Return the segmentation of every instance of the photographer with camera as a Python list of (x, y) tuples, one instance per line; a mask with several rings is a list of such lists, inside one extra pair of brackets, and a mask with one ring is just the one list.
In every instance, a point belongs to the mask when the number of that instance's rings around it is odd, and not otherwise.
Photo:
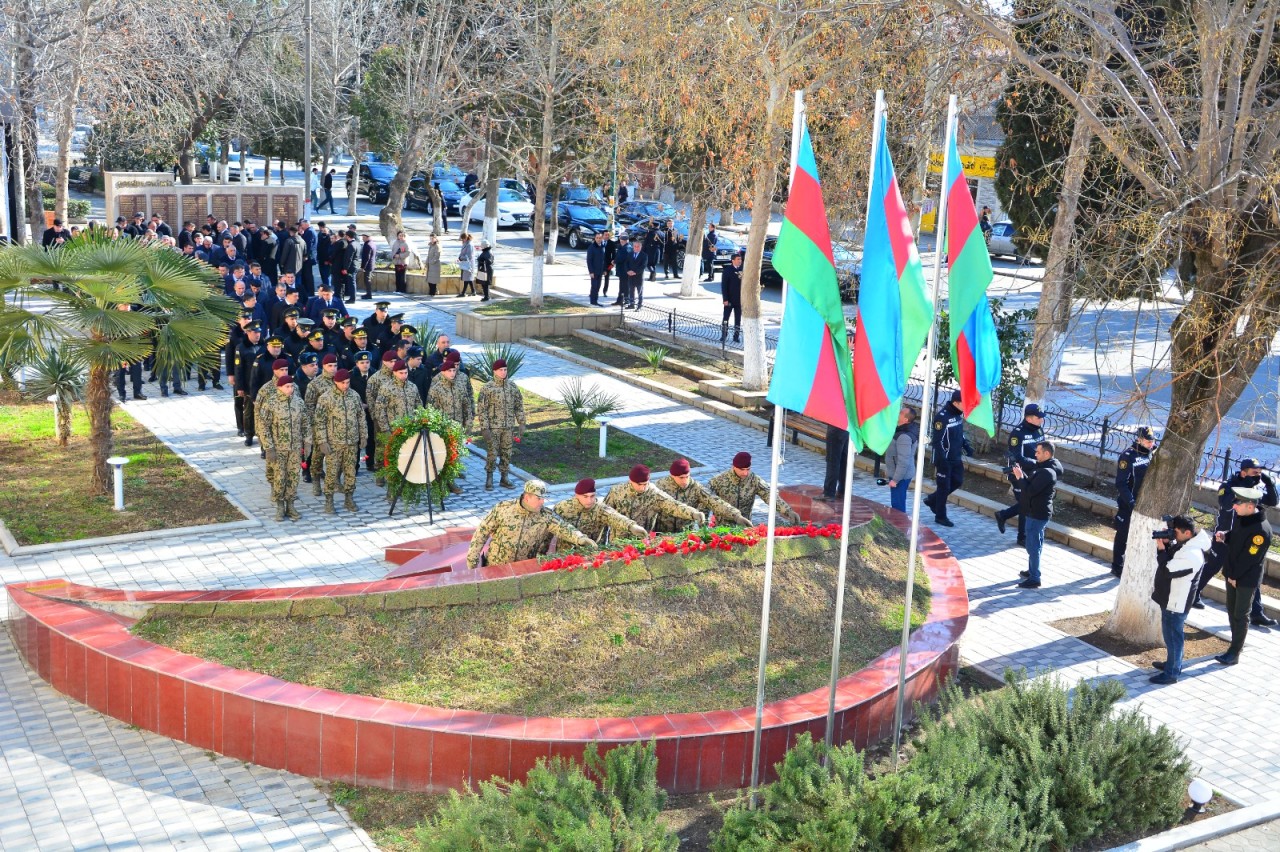
[(1197, 529), (1193, 521), (1183, 515), (1164, 517), (1166, 528), (1152, 532), (1152, 538), (1156, 540), (1157, 566), (1151, 598), (1161, 609), (1161, 628), (1167, 651), (1167, 660), (1153, 664), (1162, 672), (1149, 678), (1151, 683), (1161, 685), (1177, 683), (1182, 667), (1185, 636), (1184, 631), (1186, 616), (1190, 609), (1204, 561), (1204, 554), (1211, 546), (1212, 540), (1205, 531)]
[(1116, 533), (1114, 540), (1111, 572), (1114, 577), (1121, 577), (1132, 511), (1149, 465), (1155, 444), (1155, 434), (1149, 426), (1143, 426), (1138, 429), (1133, 444), (1120, 455), (1117, 461), (1115, 484), (1117, 494)]
[(1229, 530), (1215, 532), (1214, 541), (1224, 546), (1225, 558), (1222, 569), (1226, 584), (1226, 605), (1231, 631), (1231, 644), (1225, 653), (1215, 658), (1219, 663), (1229, 666), (1236, 665), (1249, 628), (1249, 610), (1251, 602), (1261, 582), (1265, 559), (1272, 542), (1272, 529), (1260, 505), (1265, 496), (1261, 488), (1232, 488), (1233, 497), (1234, 523)]
[(1014, 499), (1013, 504), (995, 514), (999, 533), (1004, 534), (1007, 521), (1015, 516), (1019, 517), (1017, 543), (1022, 546), (1026, 544), (1025, 521), (1020, 508), (1022, 480), (1013, 475), (1013, 468), (1020, 466), (1028, 471), (1035, 465), (1035, 448), (1044, 438), (1043, 426), (1045, 417), (1043, 411), (1036, 403), (1025, 405), (1023, 422), (1010, 431), (1007, 450), (1007, 466), (1002, 469), (1010, 481)]
[(1017, 585), (1020, 589), (1036, 589), (1041, 587), (1040, 558), (1043, 547), (1045, 530), (1052, 514), (1054, 491), (1063, 471), (1062, 465), (1054, 458), (1056, 449), (1052, 442), (1040, 441), (1035, 450), (1035, 466), (1029, 470), (1020, 465), (1014, 468), (1012, 474), (1021, 482), (1020, 501), (1020, 511), (1025, 521), (1028, 570), (1022, 573), (1024, 580)]
[[(1254, 458), (1241, 459), (1239, 472), (1222, 484), (1218, 492), (1219, 509), (1215, 531), (1228, 531), (1234, 526), (1236, 514), (1233, 506), (1236, 488), (1259, 489), (1262, 495), (1260, 503), (1264, 507), (1273, 507), (1280, 503), (1280, 495), (1273, 480), (1262, 470), (1260, 462)], [(1225, 546), (1215, 543), (1206, 560), (1206, 568), (1201, 576), (1193, 608), (1199, 609), (1204, 607), (1201, 597), (1203, 590), (1222, 567), (1225, 557)], [(1261, 603), (1260, 590), (1252, 601), (1250, 619), (1253, 626), (1264, 627), (1275, 627), (1277, 622), (1266, 615)]]

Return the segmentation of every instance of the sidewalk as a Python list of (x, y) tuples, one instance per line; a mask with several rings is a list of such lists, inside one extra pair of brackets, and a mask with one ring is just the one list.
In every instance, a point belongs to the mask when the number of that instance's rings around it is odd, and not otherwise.
[[(368, 848), (369, 841), (304, 778), (229, 761), (110, 720), (58, 694), (21, 668), (7, 636), (0, 640), (0, 744), (4, 748), (0, 792), (13, 806), (0, 816), (0, 848), (88, 848), (106, 839), (232, 848)], [(1127, 702), (1180, 733), (1203, 777), (1224, 793), (1246, 804), (1280, 796), (1280, 695), (1280, 632), (1252, 631), (1240, 665), (1229, 670), (1206, 662), (1193, 663), (1182, 683), (1161, 689), (1149, 687), (1148, 674), (1047, 626), (1047, 621), (1109, 609), (1116, 585), (1104, 564), (1051, 544), (1042, 559), (1046, 586), (1035, 592), (1013, 588), (1026, 555), (997, 534), (992, 520), (955, 508), (955, 528), (940, 531), (963, 566), (973, 611), (961, 648), (965, 661), (998, 676), (1007, 667), (1057, 672), (1069, 681), (1098, 676), (1119, 677), (1131, 692)], [(230, 393), (193, 393), (188, 397), (128, 404), (128, 410), (265, 521), (260, 529), (0, 560), (0, 581), (62, 576), (80, 583), (135, 588), (214, 588), (342, 582), (383, 576), (389, 567), (381, 558), (384, 545), (431, 534), (424, 514), (389, 519), (368, 475), (362, 475), (357, 495), (361, 514), (319, 515), (320, 501), (303, 488), (303, 522), (275, 524), (267, 513), (268, 496), (257, 448), (249, 449), (234, 435)], [(625, 408), (612, 423), (719, 470), (739, 449), (754, 453), (757, 471), (768, 477), (765, 435), (530, 349), (516, 382), (550, 398), (565, 378), (577, 376), (620, 396)], [(437, 526), (471, 523), (504, 493), (480, 490), (481, 462), (468, 460), (467, 493), (450, 501)], [(453, 310), (474, 300), (394, 297), (392, 303), (418, 327), (433, 324), (453, 334)], [(816, 453), (788, 445), (780, 478), (783, 483), (820, 482), (825, 461)], [(1196, 627), (1225, 632), (1226, 613), (1212, 605), (1189, 619)], [(886, 491), (859, 474), (852, 485), (860, 496), (883, 500)], [(480, 352), (480, 345), (454, 336), (454, 344), (467, 354)]]

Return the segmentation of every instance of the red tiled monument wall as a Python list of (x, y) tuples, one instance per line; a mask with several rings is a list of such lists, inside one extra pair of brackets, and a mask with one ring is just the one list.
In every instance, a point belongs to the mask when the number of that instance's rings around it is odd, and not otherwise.
[[(91, 589), (59, 580), (9, 585), (10, 627), (18, 650), (31, 668), (58, 691), (124, 722), (245, 761), (330, 780), (402, 790), (443, 790), (495, 776), (521, 780), (538, 758), (559, 755), (579, 758), (593, 740), (603, 749), (634, 740), (656, 739), (659, 781), (666, 790), (683, 793), (740, 787), (748, 783), (755, 708), (624, 718), (561, 718), (512, 716), (428, 707), (309, 687), (206, 661), (130, 636), (131, 619), (76, 601), (184, 602), (289, 599), (371, 593), (524, 575), (538, 571), (533, 563), (461, 573), (445, 573), (342, 586), (202, 592), (131, 592)], [(921, 553), (931, 581), (932, 607), (927, 622), (911, 634), (908, 663), (907, 704), (931, 701), (958, 664), (957, 642), (969, 617), (967, 595), (958, 565), (939, 538), (922, 530)], [(835, 740), (866, 747), (892, 732), (898, 656), (896, 648), (838, 683)], [(823, 737), (828, 694), (824, 688), (765, 706), (762, 762), (768, 773), (801, 731)], [(868, 518), (873, 509), (904, 530), (905, 516), (863, 501), (859, 513)], [(816, 522), (825, 507), (815, 502), (810, 510)], [(809, 508), (802, 492), (794, 502)]]

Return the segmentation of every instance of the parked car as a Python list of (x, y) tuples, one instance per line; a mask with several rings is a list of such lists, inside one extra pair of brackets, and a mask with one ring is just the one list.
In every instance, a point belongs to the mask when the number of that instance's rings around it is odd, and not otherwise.
[[(855, 301), (860, 279), (861, 261), (861, 253), (853, 251), (839, 244), (833, 244), (832, 251), (842, 301)], [(760, 275), (761, 287), (774, 286), (781, 287), (783, 282), (782, 277), (773, 266), (772, 259), (778, 238), (770, 234), (765, 241)]]
[(646, 222), (651, 218), (662, 223), (667, 219), (677, 219), (678, 211), (673, 207), (660, 201), (629, 201), (617, 206), (615, 210), (615, 219), (620, 223), (628, 225), (640, 222)]
[(450, 181), (460, 185), (465, 181), (466, 175), (465, 171), (457, 167), (439, 163), (432, 165), (431, 171), (432, 181)]
[[(405, 208), (410, 210), (417, 209), (427, 212), (431, 210), (431, 196), (428, 191), (429, 186), (424, 175), (420, 174), (413, 177), (406, 192), (405, 203)], [(451, 180), (444, 179), (436, 180), (431, 182), (437, 184), (443, 200), (446, 214), (460, 215), (461, 209), (458, 203), (466, 194), (458, 184)]]
[(1014, 241), (1016, 230), (1011, 222), (1006, 221), (993, 224), (991, 237), (988, 243), (989, 256), (1009, 256), (1016, 260), (1020, 260), (1024, 257)]
[[(607, 214), (596, 206), (577, 202), (561, 201), (558, 206), (558, 220), (559, 238), (567, 241), (571, 249), (585, 249), (597, 232), (607, 232), (609, 226)], [(550, 224), (550, 203), (543, 213)]]
[(529, 197), (524, 184), (520, 181), (513, 178), (499, 178), (499, 188), (513, 191), (525, 197), (531, 203), (533, 199)]
[[(532, 204), (521, 194), (509, 189), (500, 189), (498, 195), (498, 226), (512, 228), (531, 228), (534, 209)], [(486, 203), (479, 203), (471, 209), (470, 222), (483, 222), (485, 213)], [(465, 209), (473, 196), (481, 193), (466, 193), (459, 201), (459, 208)]]
[(560, 189), (560, 202), (575, 202), (588, 205), (600, 206), (601, 200), (595, 192), (584, 185), (573, 183), (562, 183)]
[[(389, 186), (397, 173), (396, 167), (390, 163), (378, 162), (364, 162), (359, 165), (359, 186), (354, 195), (363, 195), (376, 204), (381, 204), (387, 201), (389, 194)], [(352, 185), (356, 169), (354, 165), (348, 172), (346, 180), (346, 190), (349, 196), (353, 194)]]

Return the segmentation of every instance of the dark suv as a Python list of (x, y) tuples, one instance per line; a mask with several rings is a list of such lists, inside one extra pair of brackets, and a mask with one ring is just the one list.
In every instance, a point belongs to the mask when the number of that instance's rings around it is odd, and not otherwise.
[[(397, 170), (393, 164), (378, 162), (365, 162), (359, 164), (359, 187), (355, 192), (355, 196), (363, 195), (376, 204), (381, 204), (386, 202), (389, 196), (389, 185), (396, 176)], [(349, 169), (346, 181), (346, 189), (349, 196), (353, 194), (352, 185), (353, 177), (356, 170), (356, 165)]]
[[(431, 208), (431, 197), (428, 191), (428, 184), (424, 175), (420, 173), (412, 178), (406, 192), (405, 203), (405, 209), (419, 209), (425, 212), (429, 212)], [(446, 179), (433, 179), (433, 183), (437, 183), (443, 200), (446, 214), (460, 215), (459, 201), (465, 194), (461, 187), (454, 181)]]
[[(566, 239), (571, 249), (585, 249), (597, 232), (608, 232), (608, 218), (606, 213), (596, 206), (573, 201), (561, 201), (558, 206), (558, 233), (561, 239)], [(547, 204), (546, 215), (550, 221), (550, 204)]]
[(622, 224), (628, 225), (647, 221), (651, 218), (659, 222), (677, 218), (677, 210), (673, 207), (660, 201), (629, 201), (617, 206), (615, 214), (616, 221)]

